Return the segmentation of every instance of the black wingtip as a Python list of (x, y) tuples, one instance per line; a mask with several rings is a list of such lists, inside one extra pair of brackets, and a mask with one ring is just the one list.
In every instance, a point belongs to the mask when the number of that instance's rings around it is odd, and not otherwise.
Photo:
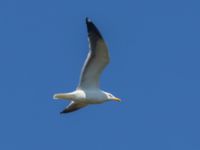
[(95, 25), (92, 21), (92, 20), (87, 17), (86, 16), (86, 20), (87, 30), (89, 34), (93, 32), (94, 33), (99, 36), (99, 37), (103, 39), (102, 35), (101, 34)]
[(60, 112), (60, 114), (64, 114), (69, 113), (69, 111), (65, 109), (64, 110)]
[(71, 110), (65, 109), (59, 113), (62, 115), (63, 114), (70, 113), (78, 109)]
[(86, 17), (86, 18), (85, 21), (86, 19), (86, 24), (92, 22), (90, 18)]
[(65, 111), (61, 111), (60, 113), (61, 115), (64, 114), (69, 113)]
[(85, 18), (86, 22), (88, 22), (89, 18), (87, 17)]

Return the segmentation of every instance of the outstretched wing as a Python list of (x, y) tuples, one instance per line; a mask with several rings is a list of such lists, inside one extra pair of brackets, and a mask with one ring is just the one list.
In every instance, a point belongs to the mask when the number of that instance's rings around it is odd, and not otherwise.
[(86, 22), (88, 34), (89, 48), (89, 52), (87, 58), (83, 67), (82, 70), (80, 81), (78, 88), (84, 89), (93, 88), (99, 88), (99, 77), (103, 70), (109, 62), (109, 54), (108, 49), (104, 40), (102, 36), (97, 28), (93, 23), (92, 21), (87, 18), (86, 17)]
[(71, 102), (61, 113), (60, 111), (61, 114), (66, 113), (72, 112), (77, 110), (83, 107), (87, 106), (87, 104), (77, 102), (71, 101)]

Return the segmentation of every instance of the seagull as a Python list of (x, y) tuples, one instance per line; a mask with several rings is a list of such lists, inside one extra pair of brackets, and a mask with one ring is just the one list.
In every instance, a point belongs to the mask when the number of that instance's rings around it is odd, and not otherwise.
[(108, 48), (101, 34), (97, 28), (92, 21), (88, 18), (86, 18), (86, 24), (88, 33), (89, 49), (88, 55), (82, 68), (79, 85), (77, 87), (75, 91), (67, 93), (59, 93), (54, 95), (53, 98), (56, 99), (69, 100), (70, 102), (68, 106), (61, 112), (59, 113), (67, 113), (72, 112), (89, 105), (94, 104), (99, 104), (110, 101), (115, 101), (120, 102), (121, 100), (113, 95), (113, 94), (104, 91), (100, 89), (99, 84), (99, 79), (101, 74), (104, 69), (109, 63), (109, 55)]

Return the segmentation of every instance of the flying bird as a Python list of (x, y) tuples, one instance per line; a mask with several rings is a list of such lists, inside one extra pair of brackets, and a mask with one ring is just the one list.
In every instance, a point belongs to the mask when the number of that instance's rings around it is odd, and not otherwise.
[(100, 89), (99, 84), (99, 79), (101, 74), (104, 69), (109, 63), (109, 55), (108, 48), (101, 34), (97, 28), (94, 24), (90, 19), (86, 18), (86, 24), (88, 33), (89, 49), (88, 55), (82, 68), (79, 85), (77, 87), (75, 91), (67, 93), (59, 93), (54, 95), (53, 97), (54, 99), (58, 99), (69, 100), (70, 101), (69, 105), (60, 113), (67, 113), (72, 112), (89, 105), (94, 104), (100, 104), (109, 101), (117, 101), (117, 102), (121, 101), (120, 99), (116, 97), (112, 94), (108, 92), (106, 92)]

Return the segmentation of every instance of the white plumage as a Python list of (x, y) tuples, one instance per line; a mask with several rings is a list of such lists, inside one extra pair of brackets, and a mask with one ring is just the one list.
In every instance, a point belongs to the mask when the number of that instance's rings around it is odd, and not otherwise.
[(107, 92), (103, 91), (99, 88), (99, 79), (102, 72), (109, 62), (109, 54), (107, 46), (102, 36), (97, 28), (93, 23), (92, 21), (87, 18), (86, 17), (86, 22), (88, 34), (89, 48), (89, 52), (85, 62), (82, 69), (80, 80), (80, 82), (76, 90), (72, 92), (68, 93), (62, 93), (56, 94), (54, 95), (54, 99), (64, 99), (72, 101), (70, 103), (61, 113), (66, 113), (74, 111), (86, 106), (90, 104), (99, 104), (108, 101), (112, 100), (116, 101), (120, 101), (120, 99)]

